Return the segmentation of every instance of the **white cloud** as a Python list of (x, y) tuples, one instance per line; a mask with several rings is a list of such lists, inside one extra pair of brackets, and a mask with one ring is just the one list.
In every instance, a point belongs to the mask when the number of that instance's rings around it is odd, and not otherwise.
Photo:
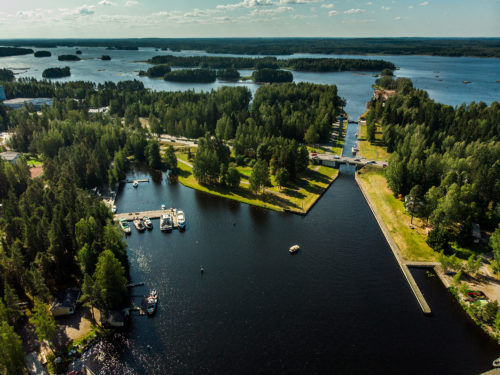
[(368, 2), (365, 4), (370, 6), (374, 3), (373, 2), (369, 1), (371, 2)]
[(332, 10), (328, 12), (328, 16), (334, 16), (338, 14), (339, 12), (336, 10)]
[(407, 8), (412, 9), (414, 8), (413, 5), (411, 5)]
[(127, 2), (126, 0), (125, 6), (128, 7), (132, 6), (140, 4), (138, 3), (140, 2), (133, 0), (128, 0)]
[(344, 14), (350, 15), (353, 14), (362, 13), (366, 11), (363, 9), (355, 8), (357, 9), (354, 8), (344, 11)]
[(398, 21), (402, 20), (402, 17), (401, 16), (397, 16), (393, 18), (394, 21)]
[(381, 9), (384, 10), (389, 11), (391, 8), (390, 7), (382, 6), (381, 5)]
[(215, 7), (218, 9), (225, 9), (232, 10), (240, 8), (252, 8), (262, 6), (268, 6), (273, 5), (273, 4), (272, 0), (244, 0), (242, 1), (234, 4), (218, 5)]
[(117, 4), (108, 0), (100, 0), (102, 1), (98, 2), (98, 5), (105, 6), (113, 6), (117, 5)]
[(421, 6), (425, 6), (429, 5), (429, 1), (425, 1), (419, 4)]
[(75, 9), (66, 11), (61, 13), (60, 17), (66, 19), (71, 18), (73, 19), (82, 16), (86, 16), (93, 15), (95, 12), (95, 6), (91, 5), (87, 5), (85, 4)]
[(322, 3), (321, 8), (325, 8), (330, 9), (334, 8), (334, 4), (330, 3), (331, 4), (323, 4)]
[(325, 0), (280, 0), (279, 3), (280, 4), (306, 4), (319, 2), (323, 2)]
[(293, 7), (282, 7), (284, 6), (270, 9), (255, 9), (251, 11), (250, 16), (269, 15), (274, 15), (293, 11)]

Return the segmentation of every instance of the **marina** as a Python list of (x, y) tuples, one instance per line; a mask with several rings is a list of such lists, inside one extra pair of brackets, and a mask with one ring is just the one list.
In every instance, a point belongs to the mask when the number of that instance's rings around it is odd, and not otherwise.
[[(174, 208), (165, 209), (146, 211), (119, 213), (114, 215), (114, 220), (122, 223), (123, 221), (132, 222), (137, 218), (141, 220), (146, 217), (150, 221), (156, 219), (161, 219), (163, 215), (169, 215), (171, 219), (171, 224), (174, 229), (183, 228), (185, 224), (185, 217), (183, 212)], [(181, 223), (179, 223), (179, 218), (181, 218)]]

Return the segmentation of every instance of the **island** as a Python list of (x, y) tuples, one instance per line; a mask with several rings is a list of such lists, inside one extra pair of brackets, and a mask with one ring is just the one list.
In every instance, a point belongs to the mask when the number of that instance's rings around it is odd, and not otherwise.
[(146, 76), (151, 78), (155, 78), (164, 77), (165, 75), (166, 74), (171, 72), (171, 69), (169, 65), (165, 64), (159, 64), (161, 65), (157, 65), (150, 68), (146, 71), (140, 71), (139, 74), (141, 76)]
[(57, 68), (49, 68), (44, 70), (41, 77), (50, 79), (55, 78), (59, 78), (68, 77), (71, 75), (70, 68), (68, 67), (61, 68), (55, 67)]
[(228, 81), (230, 82), (234, 82), (239, 80), (241, 76), (238, 70), (234, 68), (229, 68), (225, 69), (221, 69), (217, 70), (217, 78), (220, 80)]
[(254, 71), (252, 75), (252, 79), (256, 82), (261, 83), (274, 83), (293, 82), (293, 74), (289, 71), (265, 68)]
[(65, 55), (59, 55), (58, 58), (59, 61), (78, 61), (82, 60), (77, 56), (75, 55), (71, 55), (67, 54)]
[(175, 70), (165, 74), (163, 78), (167, 81), (182, 82), (187, 82), (210, 83), (216, 81), (216, 73), (214, 70), (206, 69), (183, 69), (179, 70)]
[(50, 51), (43, 50), (39, 50), (34, 53), (34, 57), (41, 58), (47, 57), (51, 57), (52, 55)]
[(0, 57), (18, 56), (23, 55), (32, 54), (34, 51), (31, 49), (15, 47), (0, 47)]

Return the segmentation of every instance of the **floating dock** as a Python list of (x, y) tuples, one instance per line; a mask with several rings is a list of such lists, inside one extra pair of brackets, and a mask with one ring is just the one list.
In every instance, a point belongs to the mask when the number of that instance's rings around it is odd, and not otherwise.
[(178, 228), (178, 224), (177, 209), (173, 208), (168, 209), (160, 210), (144, 211), (134, 212), (122, 213), (118, 213), (114, 215), (114, 220), (118, 222), (120, 218), (124, 218), (128, 221), (133, 221), (135, 217), (143, 218), (145, 215), (151, 219), (160, 219), (163, 214), (168, 214), (172, 217), (173, 228)]

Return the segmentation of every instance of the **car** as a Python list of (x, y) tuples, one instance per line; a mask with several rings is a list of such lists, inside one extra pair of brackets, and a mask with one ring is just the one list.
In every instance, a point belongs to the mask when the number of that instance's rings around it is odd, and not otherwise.
[(353, 160), (357, 162), (361, 161), (359, 158), (356, 158)]
[(338, 155), (334, 155), (334, 159), (340, 159), (340, 156)]
[(317, 156), (317, 153), (311, 153), (312, 158), (313, 157)]
[(366, 164), (374, 164), (377, 162), (373, 160), (369, 160), (371, 161), (367, 161)]

